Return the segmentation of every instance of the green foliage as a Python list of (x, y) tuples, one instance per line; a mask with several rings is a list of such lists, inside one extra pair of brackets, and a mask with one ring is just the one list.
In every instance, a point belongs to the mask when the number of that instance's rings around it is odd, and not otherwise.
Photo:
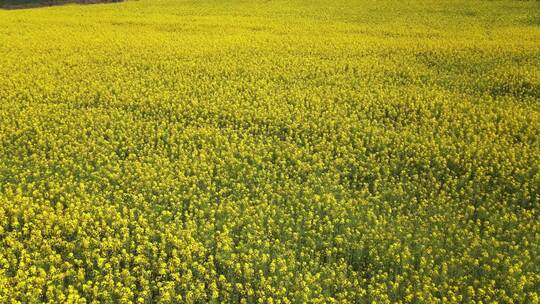
[(0, 11), (0, 303), (373, 303), (538, 303), (540, 295), (540, 36), (538, 3), (519, 1), (321, 1), (204, 1), (140, 0), (115, 5), (67, 6), (21, 11)]

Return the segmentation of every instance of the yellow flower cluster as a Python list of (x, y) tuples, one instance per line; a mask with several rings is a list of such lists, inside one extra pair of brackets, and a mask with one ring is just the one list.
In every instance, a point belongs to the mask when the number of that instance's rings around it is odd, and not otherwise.
[(311, 1), (203, 1), (143, 0), (107, 5), (58, 7), (0, 12), (0, 303), (540, 303), (540, 28), (537, 2), (315, 0)]

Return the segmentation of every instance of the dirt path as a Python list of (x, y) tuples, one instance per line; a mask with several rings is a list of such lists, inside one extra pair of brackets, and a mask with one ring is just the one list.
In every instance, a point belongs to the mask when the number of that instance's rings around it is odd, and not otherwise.
[(9, 10), (14, 9), (23, 9), (44, 7), (51, 6), (63, 5), (72, 3), (83, 4), (90, 4), (107, 3), (111, 3), (122, 2), (125, 0), (54, 0), (50, 1), (37, 1), (33, 2), (19, 3), (22, 1), (11, 1), (13, 2), (5, 1), (0, 1), (0, 9), (5, 9)]

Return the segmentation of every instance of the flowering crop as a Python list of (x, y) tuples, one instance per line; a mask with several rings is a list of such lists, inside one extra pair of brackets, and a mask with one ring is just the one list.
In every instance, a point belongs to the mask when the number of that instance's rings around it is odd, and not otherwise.
[(108, 5), (54, 7), (0, 12), (0, 303), (438, 303), (540, 303), (540, 9), (537, 1), (386, 1), (352, 0), (204, 1), (141, 0)]

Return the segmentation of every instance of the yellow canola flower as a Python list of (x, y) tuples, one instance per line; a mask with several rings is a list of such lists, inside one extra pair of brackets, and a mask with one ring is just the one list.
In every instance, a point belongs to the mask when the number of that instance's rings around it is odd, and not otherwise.
[(67, 5), (27, 10), (0, 10), (0, 303), (538, 303), (540, 283), (540, 139), (540, 32), (536, 2), (408, 1), (329, 0), (307, 1), (202, 1), (143, 0), (92, 6)]

